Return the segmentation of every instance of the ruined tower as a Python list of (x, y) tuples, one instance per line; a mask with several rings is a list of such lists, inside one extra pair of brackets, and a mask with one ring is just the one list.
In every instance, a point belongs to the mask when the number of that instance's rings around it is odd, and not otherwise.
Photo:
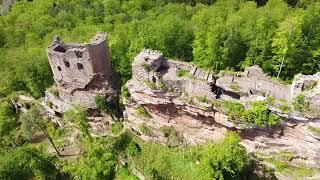
[(48, 58), (59, 93), (59, 98), (65, 102), (72, 104), (80, 104), (88, 108), (96, 108), (95, 97), (99, 95), (106, 97), (107, 101), (111, 103), (116, 103), (117, 101), (118, 94), (114, 79), (114, 75), (112, 67), (106, 34), (101, 33), (97, 33), (97, 35), (92, 39), (90, 43), (81, 44), (77, 43), (64, 43), (59, 37), (55, 36), (53, 44), (48, 47), (46, 51)]

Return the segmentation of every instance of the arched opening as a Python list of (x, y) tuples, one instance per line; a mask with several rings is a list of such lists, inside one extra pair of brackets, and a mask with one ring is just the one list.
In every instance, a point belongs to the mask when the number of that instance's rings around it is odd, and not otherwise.
[(82, 52), (78, 51), (75, 51), (75, 53), (77, 57), (78, 58), (82, 58), (83, 57)]
[(79, 63), (77, 63), (77, 66), (78, 70), (83, 70), (84, 69), (83, 64)]
[(156, 79), (153, 75), (152, 77), (152, 82), (155, 83), (156, 83)]
[(53, 50), (57, 52), (65, 53), (66, 51), (67, 50), (63, 47), (59, 45), (60, 46), (55, 47)]
[(64, 63), (67, 68), (71, 67), (70, 66), (70, 63), (68, 61), (64, 60)]

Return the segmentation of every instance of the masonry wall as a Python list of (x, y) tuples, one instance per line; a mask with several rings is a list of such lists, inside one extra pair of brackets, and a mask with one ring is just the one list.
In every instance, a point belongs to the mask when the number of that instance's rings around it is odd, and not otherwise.
[(70, 43), (64, 43), (60, 38), (56, 37), (53, 44), (47, 48), (47, 54), (50, 65), (54, 75), (54, 79), (58, 88), (60, 98), (71, 104), (81, 104), (89, 108), (95, 108), (95, 97), (98, 95), (104, 96), (108, 99), (111, 99), (108, 97), (118, 97), (118, 93), (110, 59), (110, 53), (108, 47), (108, 43), (105, 34), (98, 33), (88, 44)]

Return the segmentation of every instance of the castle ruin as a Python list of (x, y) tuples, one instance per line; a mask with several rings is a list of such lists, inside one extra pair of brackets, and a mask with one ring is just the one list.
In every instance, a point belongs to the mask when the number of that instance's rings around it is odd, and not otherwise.
[[(319, 101), (320, 93), (319, 74), (311, 75), (298, 75), (291, 85), (276, 81), (268, 76), (257, 66), (248, 67), (244, 72), (221, 72), (217, 74), (200, 68), (193, 64), (179, 61), (168, 60), (158, 51), (144, 49), (135, 58), (132, 65), (132, 79), (127, 82), (126, 86), (130, 94), (124, 101), (125, 109), (125, 125), (143, 139), (173, 146), (180, 144), (196, 145), (211, 140), (215, 141), (224, 138), (228, 131), (239, 131), (242, 139), (241, 144), (250, 152), (259, 152), (265, 154), (270, 154), (289, 151), (297, 154), (297, 161), (301, 161), (311, 167), (318, 167), (320, 156), (320, 135), (309, 129), (320, 127)], [(284, 120), (274, 126), (259, 127), (253, 124), (231, 120), (219, 102), (227, 102), (242, 103), (245, 108), (250, 108), (251, 102), (260, 101), (271, 101), (266, 107), (268, 111), (279, 115)], [(299, 95), (304, 95), (305, 104), (311, 106), (303, 112), (295, 111), (294, 103)], [(178, 136), (173, 139), (160, 131), (164, 128), (168, 128), (177, 132)], [(144, 127), (149, 129), (148, 134), (143, 131)], [(141, 111), (145, 111), (145, 115), (141, 115)]]
[[(217, 74), (198, 67), (194, 64), (166, 59), (159, 51), (143, 49), (135, 58), (132, 64), (132, 79), (127, 82), (125, 86), (130, 97), (122, 97), (125, 108), (123, 116), (125, 127), (129, 129), (143, 139), (153, 141), (172, 146), (201, 144), (209, 140), (219, 140), (224, 138), (227, 132), (232, 131), (240, 132), (242, 144), (248, 152), (257, 152), (265, 154), (271, 154), (279, 152), (293, 152), (297, 155), (296, 160), (302, 162), (311, 167), (320, 167), (320, 134), (313, 132), (312, 128), (320, 128), (320, 115), (319, 111), (320, 97), (320, 74), (297, 76), (291, 85), (279, 82), (269, 77), (257, 66), (248, 67), (244, 72), (221, 72)], [(104, 96), (108, 102), (117, 104), (119, 94), (112, 68), (106, 35), (98, 33), (90, 43), (84, 44), (65, 43), (59, 38), (55, 36), (54, 43), (46, 49), (48, 57), (59, 93), (58, 97), (47, 91), (45, 101), (51, 101), (53, 105), (51, 109), (55, 112), (64, 113), (71, 105), (80, 104), (89, 109), (96, 109), (95, 97), (99, 95)], [(274, 102), (267, 105), (268, 111), (276, 114), (285, 120), (276, 125), (261, 127), (245, 122), (230, 120), (226, 112), (219, 106), (219, 102), (231, 101), (243, 104), (246, 108), (250, 108), (250, 103), (256, 101), (267, 101), (271, 96)], [(303, 94), (305, 103), (310, 107), (302, 112), (295, 110), (294, 104), (297, 98)], [(173, 138), (167, 137), (161, 132), (161, 128), (171, 128), (179, 135)], [(93, 117), (97, 122), (105, 117)], [(148, 133), (143, 131), (143, 127), (148, 129)]]
[[(59, 37), (55, 36), (53, 44), (48, 47), (46, 51), (49, 61), (59, 93), (59, 97), (63, 102), (59, 102), (55, 99), (50, 100), (58, 107), (55, 108), (61, 111), (64, 109), (63, 104), (80, 104), (88, 108), (96, 109), (95, 97), (99, 95), (106, 97), (107, 101), (112, 104), (116, 104), (118, 100), (118, 92), (112, 67), (109, 49), (106, 34), (101, 33), (97, 33), (90, 43), (81, 44), (77, 43), (64, 43)], [(53, 97), (49, 95), (46, 97)]]

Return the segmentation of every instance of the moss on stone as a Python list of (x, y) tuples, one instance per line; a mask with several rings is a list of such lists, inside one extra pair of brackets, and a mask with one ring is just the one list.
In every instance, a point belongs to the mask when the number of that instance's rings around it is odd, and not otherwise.
[(135, 109), (136, 116), (137, 115), (140, 117), (147, 118), (151, 118), (151, 115), (146, 111), (144, 107), (141, 106)]

